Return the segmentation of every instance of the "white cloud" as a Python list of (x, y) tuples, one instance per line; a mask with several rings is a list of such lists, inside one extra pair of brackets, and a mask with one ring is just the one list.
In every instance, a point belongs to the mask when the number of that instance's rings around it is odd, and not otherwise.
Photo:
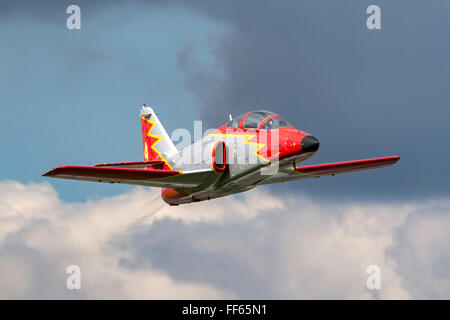
[[(242, 198), (230, 197), (207, 202), (175, 207), (165, 206), (159, 198), (159, 190), (138, 188), (119, 196), (81, 203), (67, 203), (59, 199), (56, 192), (49, 183), (23, 184), (12, 181), (0, 181), (0, 298), (278, 298), (407, 298), (426, 297), (449, 298), (450, 277), (444, 272), (450, 265), (448, 247), (450, 220), (449, 215), (450, 201), (444, 199), (421, 203), (320, 203), (299, 195), (279, 198), (270, 194), (263, 188), (244, 193)], [(65, 288), (66, 267), (72, 264), (80, 265), (82, 272), (82, 291), (70, 291)], [(380, 291), (369, 291), (366, 287), (366, 268), (373, 264), (379, 265), (382, 273), (382, 287)]]
[(394, 231), (394, 245), (387, 250), (388, 255), (394, 258), (398, 263), (395, 270), (402, 274), (402, 284), (411, 294), (414, 298), (421, 299), (450, 299), (450, 275), (448, 271), (450, 268), (450, 249), (449, 245), (450, 241), (450, 201), (448, 200), (429, 201), (411, 211), (403, 225)]
[[(151, 269), (135, 272), (120, 267), (114, 252), (102, 253), (103, 246), (113, 234), (122, 232), (145, 215), (148, 209), (149, 199), (154, 198), (156, 193), (137, 188), (129, 193), (112, 198), (81, 204), (65, 203), (58, 199), (56, 192), (49, 183), (23, 185), (17, 182), (8, 181), (0, 183), (0, 212), (1, 226), (0, 239), (1, 243), (0, 252), (0, 298), (131, 298), (199, 298), (203, 297), (218, 298), (230, 296), (207, 285), (175, 281), (163, 272)], [(80, 265), (82, 273), (82, 290), (78, 292), (70, 291), (65, 288), (66, 267), (73, 264)]]

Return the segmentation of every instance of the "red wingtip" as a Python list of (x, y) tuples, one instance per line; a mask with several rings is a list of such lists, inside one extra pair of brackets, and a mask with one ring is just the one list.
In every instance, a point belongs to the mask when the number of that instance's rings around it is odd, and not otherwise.
[(52, 170), (49, 171), (43, 174), (42, 176), (51, 177), (56, 175), (56, 174), (60, 169), (61, 168), (68, 167), (65, 165), (60, 166), (56, 167), (56, 168), (52, 166)]
[(43, 176), (52, 176), (52, 171), (54, 170), (51, 170), (47, 172), (43, 174), (41, 175)]
[(400, 159), (400, 157), (398, 156), (393, 156), (391, 157), (395, 162), (394, 163), (398, 162)]

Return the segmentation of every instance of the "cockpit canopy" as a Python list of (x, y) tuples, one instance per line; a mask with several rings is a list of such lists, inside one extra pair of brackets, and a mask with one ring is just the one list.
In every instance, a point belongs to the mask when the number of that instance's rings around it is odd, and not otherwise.
[(292, 125), (285, 120), (280, 116), (272, 112), (263, 110), (259, 110), (246, 113), (241, 115), (228, 122), (226, 125), (226, 128), (240, 128), (240, 123), (242, 122), (242, 118), (245, 117), (243, 124), (243, 129), (257, 129), (270, 130), (277, 129), (283, 127), (292, 127)]

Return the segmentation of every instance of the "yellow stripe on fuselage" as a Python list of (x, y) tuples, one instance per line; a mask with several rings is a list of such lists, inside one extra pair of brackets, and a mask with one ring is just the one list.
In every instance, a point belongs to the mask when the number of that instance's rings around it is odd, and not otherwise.
[(210, 136), (223, 137), (243, 137), (248, 139), (243, 143), (250, 145), (253, 145), (259, 147), (252, 153), (254, 154), (258, 157), (264, 161), (269, 162), (271, 161), (258, 153), (260, 149), (261, 149), (266, 146), (266, 144), (251, 142), (250, 140), (257, 136), (255, 135), (257, 134), (220, 134), (216, 133), (218, 134), (209, 134), (208, 137)]

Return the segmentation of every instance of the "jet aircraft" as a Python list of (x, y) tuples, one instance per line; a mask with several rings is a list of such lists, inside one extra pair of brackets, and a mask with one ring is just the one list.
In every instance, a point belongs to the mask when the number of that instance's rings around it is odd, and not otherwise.
[(177, 149), (159, 120), (158, 116), (151, 107), (143, 105), (140, 113), (144, 155), (144, 161), (105, 163), (89, 166), (59, 166), (42, 175), (48, 177), (108, 183), (119, 183), (162, 188), (161, 195), (164, 201), (170, 205), (177, 205), (217, 198), (246, 191), (261, 185), (311, 178), (390, 166), (396, 163), (400, 158), (395, 156), (331, 163), (300, 166), (299, 163), (313, 156), (319, 150), (319, 141), (316, 137), (296, 128), (282, 117), (272, 112), (264, 110), (249, 111), (229, 121), (209, 134), (181, 150)]

